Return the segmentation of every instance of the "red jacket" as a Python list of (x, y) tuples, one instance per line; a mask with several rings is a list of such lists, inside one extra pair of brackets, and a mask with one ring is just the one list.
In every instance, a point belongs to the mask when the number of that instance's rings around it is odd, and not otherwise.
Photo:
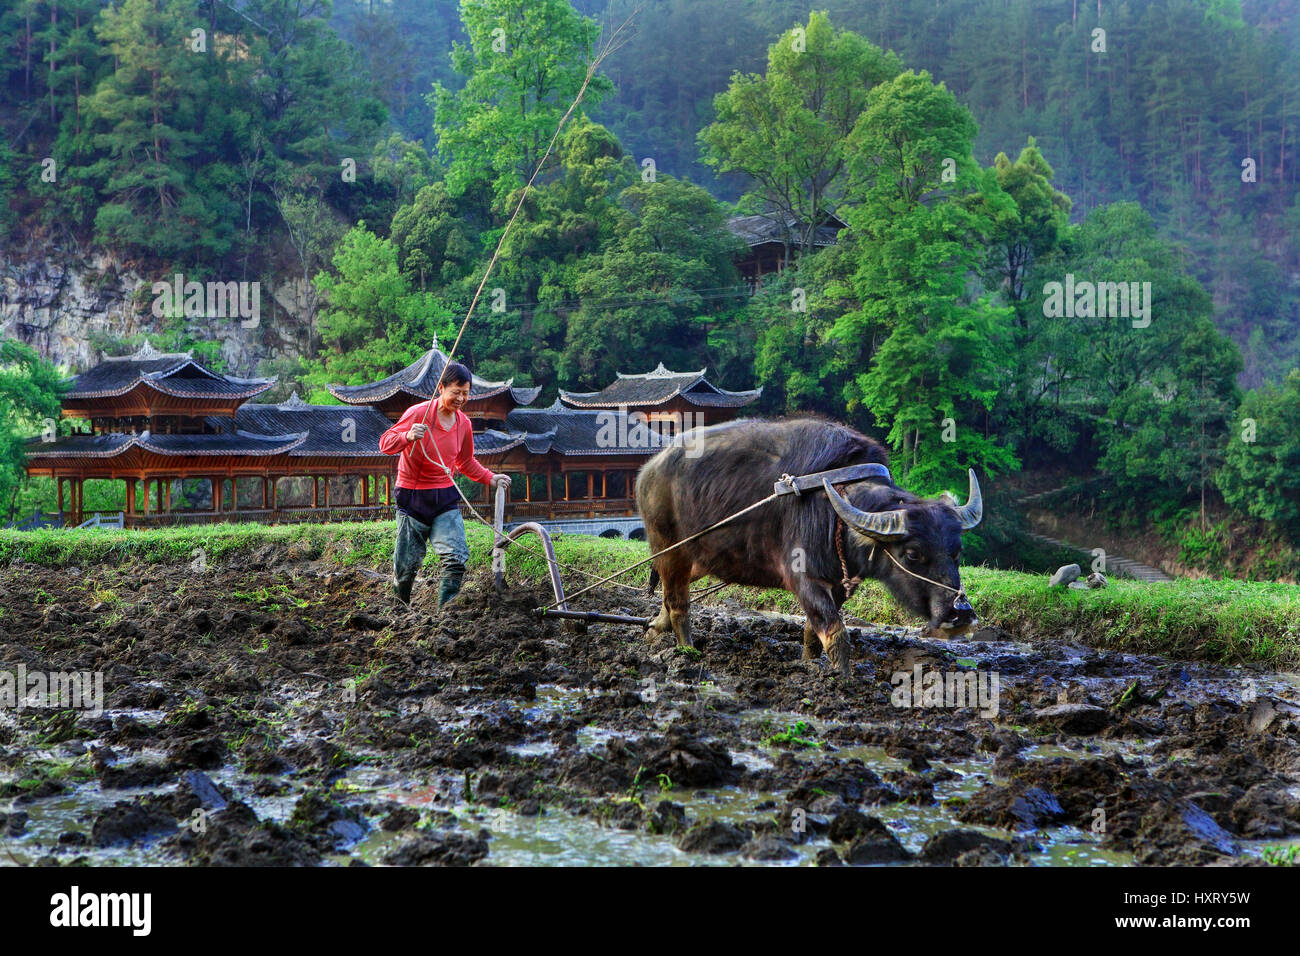
[[(439, 450), (446, 465), (476, 482), (489, 485), (494, 474), (475, 458), (471, 422), (463, 411), (456, 411), (456, 424), (449, 430), (440, 426), (436, 408), (429, 411), (426, 423), (425, 414), (430, 402), (423, 402), (409, 408), (396, 423), (379, 438), (379, 451), (390, 455), (399, 454), (397, 487), (414, 489), (448, 488), (452, 485), (452, 476), (445, 472), (439, 460)], [(428, 429), (418, 444), (407, 439), (412, 424), (427, 423)], [(437, 452), (432, 444), (437, 441)]]

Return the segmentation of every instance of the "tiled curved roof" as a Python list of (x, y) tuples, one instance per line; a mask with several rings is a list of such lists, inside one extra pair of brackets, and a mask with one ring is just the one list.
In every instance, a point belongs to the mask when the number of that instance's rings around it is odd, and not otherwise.
[(233, 433), (215, 434), (165, 434), (153, 435), (147, 431), (137, 435), (126, 434), (80, 435), (67, 436), (48, 443), (35, 439), (26, 443), (28, 458), (111, 458), (125, 453), (135, 446), (163, 456), (201, 456), (234, 455), (268, 456), (289, 452), (306, 441), (307, 433), (279, 435), (255, 434), (239, 430)]
[(473, 435), (475, 457), (497, 457), (512, 449), (516, 448), (525, 442), (526, 436), (522, 434), (510, 434), (496, 430), (488, 429)]
[(617, 380), (602, 390), (595, 392), (569, 392), (561, 390), (559, 394), (563, 401), (576, 408), (611, 408), (621, 406), (641, 406), (662, 404), (678, 396), (693, 404), (705, 407), (741, 407), (754, 401), (761, 395), (761, 389), (734, 392), (721, 389), (708, 382), (705, 378), (707, 367), (696, 372), (676, 372), (666, 369), (661, 361), (654, 371), (638, 374), (617, 373)]
[[(435, 345), (419, 359), (404, 369), (376, 382), (354, 386), (331, 384), (326, 387), (334, 397), (350, 404), (367, 404), (381, 402), (404, 390), (412, 399), (429, 400), (436, 394), (437, 384), (447, 362), (447, 355)], [(499, 382), (487, 381), (471, 373), (470, 401), (476, 401), (492, 397), (508, 390), (516, 404), (528, 404), (534, 401), (541, 388), (513, 387), (513, 378)]]
[[(728, 220), (726, 228), (752, 247), (768, 243), (784, 243), (784, 233), (787, 228), (796, 239), (804, 227), (794, 217), (784, 217), (785, 229), (782, 228), (782, 220), (780, 216), (751, 215), (734, 217)], [(818, 226), (814, 233), (813, 245), (818, 247), (834, 245), (842, 225), (827, 224)]]
[(100, 435), (81, 435), (63, 436), (52, 442), (45, 442), (38, 438), (28, 439), (25, 443), (25, 452), (28, 458), (43, 457), (112, 458), (134, 446), (136, 436), (128, 434), (102, 434)]
[[(287, 402), (279, 404), (244, 404), (237, 411), (235, 425), (238, 430), (266, 434), (289, 433), (303, 433), (306, 439), (291, 450), (294, 457), (313, 456), (362, 457), (382, 455), (378, 447), (379, 438), (392, 424), (385, 416), (374, 408), (345, 405), (315, 405), (302, 402), (295, 393)], [(207, 418), (208, 426), (215, 428), (229, 427), (230, 418)]]
[(617, 412), (575, 409), (563, 406), (558, 399), (550, 406), (542, 409), (526, 408), (515, 409), (508, 414), (506, 424), (510, 431), (523, 439), (529, 452), (533, 454), (545, 454), (552, 452), (563, 455), (605, 455), (652, 454), (671, 443), (671, 439), (662, 437), (655, 430), (636, 423), (620, 426)]
[(307, 439), (307, 433), (272, 435), (252, 433), (237, 429), (234, 433), (189, 435), (179, 434), (150, 435), (147, 431), (135, 439), (142, 448), (159, 454), (183, 456), (224, 455), (247, 455), (262, 456), (286, 453), (302, 445)]
[(101, 363), (69, 380), (69, 391), (62, 397), (66, 399), (108, 398), (123, 395), (142, 384), (168, 395), (183, 398), (248, 398), (267, 390), (276, 382), (275, 378), (241, 378), (215, 373), (193, 359), (191, 353), (159, 353), (146, 342), (144, 346), (132, 355), (105, 358)]

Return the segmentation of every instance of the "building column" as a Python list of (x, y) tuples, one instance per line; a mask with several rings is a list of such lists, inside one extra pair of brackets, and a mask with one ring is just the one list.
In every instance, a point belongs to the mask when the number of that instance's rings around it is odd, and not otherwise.
[(526, 471), (524, 475), (525, 483), (525, 502), (531, 502), (531, 474)]
[(270, 508), (273, 512), (278, 511), (278, 476), (270, 476)]
[(238, 477), (232, 475), (231, 512), (238, 512)]
[(601, 498), (604, 499), (607, 495), (606, 486), (607, 488), (606, 475), (606, 470), (602, 469), (600, 473), (601, 477)]
[(268, 507), (268, 477), (264, 474), (261, 478), (261, 494), (262, 502), (261, 506), (262, 510), (266, 510)]
[(369, 491), (370, 485), (370, 475), (362, 475), (362, 503), (363, 507), (369, 505), (370, 497)]
[(313, 475), (312, 478), (313, 482), (312, 505), (313, 509), (317, 509), (319, 502), (319, 480), (317, 476)]
[(324, 489), (324, 508), (328, 511), (330, 507), (330, 479), (328, 475), (322, 478)]
[(222, 509), (222, 500), (224, 496), (223, 480), (219, 477), (209, 478), (211, 487), (211, 498), (212, 510), (216, 513), (221, 513)]
[(164, 489), (166, 506), (165, 509), (167, 513), (172, 513), (172, 489), (173, 481), (170, 477), (165, 479)]
[(564, 473), (564, 500), (567, 502), (570, 498), (570, 473), (566, 471)]
[(135, 485), (136, 483), (134, 478), (126, 479), (126, 511), (128, 515), (134, 515), (135, 511)]

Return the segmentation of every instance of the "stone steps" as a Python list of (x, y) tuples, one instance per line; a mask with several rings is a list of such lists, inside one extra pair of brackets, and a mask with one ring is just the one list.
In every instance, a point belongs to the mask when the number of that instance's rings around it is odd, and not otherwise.
[[(1133, 579), (1150, 583), (1159, 583), (1170, 582), (1174, 579), (1160, 570), (1123, 557), (1107, 554), (1105, 558), (1106, 575), (1120, 575)], [(1030, 532), (1028, 536), (1036, 541), (1076, 551), (1091, 557), (1091, 550), (1044, 535)], [(1083, 564), (1085, 572), (1089, 564)]]

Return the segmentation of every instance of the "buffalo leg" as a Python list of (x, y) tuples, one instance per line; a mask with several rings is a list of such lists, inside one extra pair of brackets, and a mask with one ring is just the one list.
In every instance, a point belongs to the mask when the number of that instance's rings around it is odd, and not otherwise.
[(702, 650), (704, 645), (702, 638), (693, 643), (692, 641), (689, 617), (690, 589), (690, 575), (687, 573), (674, 577), (671, 586), (665, 581), (665, 597), (672, 627), (680, 646), (693, 646), (696, 650)]
[(820, 657), (823, 649), (818, 635), (810, 622), (806, 622), (803, 631), (803, 648), (802, 659), (806, 661), (815, 660)]
[(649, 626), (650, 630), (656, 633), (665, 633), (670, 627), (680, 644), (701, 649), (704, 642), (692, 646), (689, 619), (690, 584), (692, 577), (692, 562), (688, 559), (682, 559), (675, 553), (667, 556), (658, 569), (663, 588), (663, 603), (659, 613)]
[(845, 630), (829, 587), (805, 577), (797, 583), (795, 593), (807, 618), (804, 633), (804, 646), (803, 659), (810, 660), (816, 657), (816, 646), (811, 639), (813, 635), (817, 636), (833, 667), (844, 677), (851, 676), (850, 648)]
[(657, 616), (652, 620), (648, 626), (650, 630), (657, 634), (661, 634), (666, 632), (671, 629), (671, 623), (670, 612), (665, 598), (662, 603)]

